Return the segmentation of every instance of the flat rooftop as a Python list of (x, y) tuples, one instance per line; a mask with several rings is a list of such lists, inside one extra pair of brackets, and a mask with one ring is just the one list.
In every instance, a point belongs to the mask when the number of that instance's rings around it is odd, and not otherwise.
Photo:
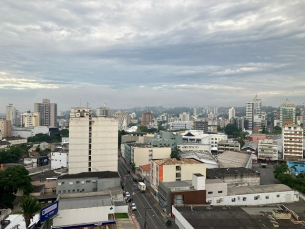
[(111, 206), (112, 204), (110, 195), (105, 195), (103, 196), (96, 196), (84, 197), (61, 199), (59, 201), (59, 210), (72, 209), (84, 208), (88, 208), (104, 206)]
[(235, 175), (246, 174), (251, 175), (249, 174), (254, 174), (259, 176), (261, 174), (256, 171), (252, 169), (241, 167), (237, 167), (239, 168), (210, 168), (206, 170), (206, 173), (207, 179), (213, 179), (222, 178), (226, 176)]
[(223, 180), (219, 179), (206, 179), (206, 184), (212, 184), (221, 183), (225, 183)]
[(160, 159), (154, 160), (153, 160), (156, 164), (161, 165), (167, 165), (184, 164), (204, 164), (200, 161), (192, 158), (182, 158), (179, 160), (178, 160), (175, 158), (168, 158), (170, 159), (166, 159), (158, 160)]
[(220, 165), (220, 167), (224, 168), (246, 167), (247, 163), (248, 163), (249, 159), (252, 160), (250, 157), (251, 157), (251, 153), (242, 152), (226, 151), (221, 154), (217, 158)]
[[(206, 206), (195, 206), (192, 211), (190, 206), (181, 207), (175, 207), (190, 224), (193, 228), (198, 229), (205, 229), (203, 228), (212, 229), (255, 229), (270, 228), (274, 228), (273, 225), (268, 217), (260, 214), (250, 214), (251, 207), (247, 208), (235, 207), (232, 206), (228, 207), (212, 206), (214, 207)], [(297, 225), (293, 224), (290, 220), (276, 220), (279, 224), (279, 228), (305, 228), (301, 225)], [(271, 210), (263, 207), (258, 210), (265, 212)], [(278, 209), (275, 206), (274, 209)], [(245, 210), (249, 209), (249, 211)]]
[(281, 184), (271, 184), (269, 185), (264, 185), (252, 186), (234, 187), (228, 187), (228, 196), (231, 195), (241, 195), (250, 194), (267, 193), (278, 192), (293, 191), (291, 188), (285, 185)]
[(58, 177), (58, 180), (63, 179), (69, 179), (86, 178), (91, 178), (95, 177), (100, 178), (115, 178), (119, 177), (119, 176), (118, 172), (106, 171), (99, 171), (97, 172), (86, 172), (74, 174), (70, 174), (60, 175), (62, 176)]
[(188, 187), (192, 186), (192, 181), (175, 181), (171, 182), (163, 182), (164, 185), (169, 188), (182, 187)]

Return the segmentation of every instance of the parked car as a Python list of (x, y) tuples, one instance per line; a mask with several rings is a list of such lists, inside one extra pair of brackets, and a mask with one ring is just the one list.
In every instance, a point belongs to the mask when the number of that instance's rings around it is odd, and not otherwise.
[(127, 203), (131, 203), (133, 199), (134, 198), (128, 197), (130, 198), (127, 198), (126, 202), (127, 200)]
[(134, 203), (132, 203), (131, 208), (132, 211), (137, 210), (136, 204)]
[(130, 193), (128, 192), (126, 192), (125, 195), (127, 198), (130, 198)]

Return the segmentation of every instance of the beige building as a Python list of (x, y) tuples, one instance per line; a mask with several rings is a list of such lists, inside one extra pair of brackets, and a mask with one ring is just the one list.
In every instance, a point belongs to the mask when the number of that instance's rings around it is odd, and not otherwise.
[(303, 158), (303, 130), (300, 126), (296, 125), (286, 125), (283, 129), (282, 133), (283, 145), (283, 159), (290, 158)]
[(22, 120), (23, 123), (21, 124), (25, 127), (33, 127), (40, 126), (40, 113), (38, 112), (34, 112), (36, 113), (25, 113), (28, 114), (24, 116)]
[(150, 145), (141, 145), (135, 144), (137, 145), (131, 146), (131, 162), (133, 163), (138, 167), (142, 165), (150, 164), (152, 159), (165, 159), (170, 158), (171, 152), (171, 147), (164, 147), (158, 146), (160, 147), (154, 147)]
[(289, 102), (288, 98), (285, 103), (283, 103), (280, 107), (280, 124), (283, 128), (286, 124), (287, 125), (295, 124), (295, 119), (296, 109), (294, 104), (290, 103)]
[(35, 103), (34, 106), (34, 111), (35, 113), (38, 112), (40, 113), (40, 126), (44, 126), (55, 127), (57, 126), (57, 104), (55, 103), (50, 103), (50, 100), (48, 99), (43, 99), (43, 102), (41, 103)]
[(192, 180), (193, 173), (200, 173), (206, 177), (206, 165), (200, 161), (190, 158), (183, 158), (179, 160), (172, 158), (168, 159), (156, 160), (152, 160), (151, 166), (150, 179), (151, 184), (152, 188), (156, 191), (158, 190), (159, 182), (168, 182), (181, 181)]
[(69, 174), (82, 173), (80, 172), (111, 171), (118, 171), (118, 123), (116, 119), (112, 117), (92, 117), (92, 108), (71, 108), (69, 134)]
[(264, 140), (259, 140), (258, 147), (258, 159), (265, 160), (269, 160), (274, 161), (278, 160), (278, 146), (277, 142), (272, 140), (273, 139), (262, 139)]
[(223, 153), (225, 151), (240, 151), (240, 143), (238, 141), (228, 140), (222, 140), (217, 143), (217, 153), (220, 154), (218, 153)]
[(11, 122), (10, 120), (2, 119), (1, 117), (0, 122), (0, 136), (1, 138), (5, 138), (11, 135)]

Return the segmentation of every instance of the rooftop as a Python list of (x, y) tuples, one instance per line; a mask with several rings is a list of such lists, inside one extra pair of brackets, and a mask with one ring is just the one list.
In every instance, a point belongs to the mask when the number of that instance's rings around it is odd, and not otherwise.
[(221, 178), (227, 175), (247, 174), (256, 174), (259, 176), (260, 174), (254, 170), (247, 168), (241, 167), (237, 167), (239, 168), (217, 168), (207, 169), (206, 172), (207, 179), (214, 179)]
[(139, 166), (141, 167), (143, 171), (150, 171), (151, 165), (152, 164), (145, 164), (147, 165), (143, 165)]
[(223, 180), (219, 179), (206, 179), (206, 184), (212, 184), (221, 183), (225, 183)]
[(33, 190), (32, 193), (42, 192), (40, 191), (43, 190), (45, 187), (45, 185), (41, 185), (37, 186), (33, 186)]
[(106, 171), (100, 171), (96, 172), (86, 172), (74, 174), (66, 174), (59, 177), (57, 178), (60, 179), (66, 179), (89, 178), (95, 177), (102, 178), (114, 178), (119, 177), (119, 176), (118, 172)]
[(163, 182), (164, 185), (169, 188), (180, 187), (188, 187), (192, 186), (192, 181), (175, 181), (171, 182)]
[(230, 151), (226, 151), (224, 152), (218, 156), (218, 161), (220, 165), (220, 167), (225, 168), (231, 168), (242, 167), (246, 167), (247, 164), (250, 158), (251, 161), (251, 153), (247, 153)]
[(291, 191), (293, 190), (289, 187), (285, 185), (281, 184), (271, 184), (269, 185), (265, 185), (251, 186), (233, 187), (228, 187), (228, 195), (239, 195), (252, 194), (265, 193), (280, 192)]
[[(269, 212), (270, 208), (261, 207), (257, 211), (257, 208), (249, 207), (238, 207), (232, 206), (228, 207), (222, 206), (212, 206), (214, 207), (206, 206), (195, 206), (192, 211), (190, 206), (177, 206), (175, 207), (188, 222), (192, 227), (196, 229), (211, 229), (209, 228), (218, 229), (225, 229), (223, 228), (234, 229), (239, 228), (250, 229), (273, 228), (273, 225), (268, 217), (261, 214), (260, 215), (260, 211), (266, 212), (265, 211)], [(289, 220), (276, 220), (279, 224), (280, 228), (303, 228), (303, 226), (294, 224)], [(274, 207), (275, 209), (278, 207)]]
[(175, 158), (170, 158), (168, 159), (161, 159), (151, 160), (154, 161), (156, 164), (161, 165), (167, 165), (184, 164), (204, 164), (200, 161), (192, 158), (182, 158), (179, 160), (178, 160)]
[(210, 152), (201, 150), (191, 150), (187, 151), (184, 151), (180, 153), (181, 157), (184, 158), (192, 158), (200, 161), (204, 163), (215, 164), (217, 164), (217, 162), (213, 155)]
[(258, 146), (258, 143), (252, 141), (250, 142), (246, 142), (244, 146), (243, 145), (242, 149), (250, 148), (254, 150), (256, 150)]
[(66, 169), (60, 169), (56, 170), (53, 170), (47, 171), (33, 175), (31, 177), (32, 181), (43, 181), (47, 179), (48, 178), (55, 178), (59, 177), (62, 173), (66, 171)]
[(95, 196), (76, 198), (59, 199), (59, 210), (69, 209), (88, 208), (104, 206), (111, 206), (112, 204), (110, 195), (105, 195), (103, 196)]

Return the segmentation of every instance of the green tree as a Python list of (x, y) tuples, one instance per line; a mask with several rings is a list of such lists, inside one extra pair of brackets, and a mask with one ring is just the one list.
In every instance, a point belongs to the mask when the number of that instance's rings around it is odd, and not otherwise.
[(233, 124), (229, 124), (224, 128), (224, 132), (229, 136), (239, 137), (237, 136), (239, 136), (240, 130)]
[(40, 152), (40, 147), (38, 146), (35, 151), (38, 153)]
[(181, 151), (176, 145), (176, 147), (172, 149), (170, 157), (172, 158), (176, 158), (178, 160), (182, 159), (181, 158)]
[(143, 125), (139, 125), (141, 126), (138, 126), (138, 131), (141, 132), (148, 132), (148, 130), (147, 126)]
[(46, 148), (45, 151), (47, 152), (51, 152), (51, 148)]
[(273, 172), (276, 179), (277, 178), (278, 180), (278, 176), (283, 173), (287, 173), (289, 170), (288, 165), (285, 163), (281, 163), (280, 165), (275, 168)]
[(136, 164), (134, 163), (133, 162), (131, 166), (133, 173), (135, 173)]
[(282, 128), (278, 126), (275, 126), (273, 129), (273, 134), (278, 135), (282, 134)]
[(20, 146), (11, 146), (10, 148), (6, 149), (4, 149), (0, 150), (0, 162), (3, 163), (15, 163), (19, 162), (19, 161), (23, 156), (24, 155), (28, 153), (26, 149), (27, 148), (23, 148)]
[(57, 142), (61, 142), (61, 137), (60, 137), (56, 135), (52, 135), (51, 134), (50, 139), (52, 143)]
[(62, 129), (60, 132), (61, 137), (69, 137), (69, 129)]
[(166, 130), (163, 126), (159, 125), (158, 127), (158, 131), (165, 131)]
[(10, 167), (5, 170), (0, 172), (0, 207), (11, 207), (13, 202), (15, 198), (15, 194), (19, 190), (23, 190), (24, 194), (29, 194), (33, 189), (33, 187), (31, 183), (31, 179), (28, 174), (29, 174), (28, 170), (27, 170), (22, 166), (13, 166), (15, 167)]
[(21, 199), (20, 205), (23, 210), (23, 216), (26, 224), (26, 228), (29, 228), (30, 223), (31, 219), (35, 216), (36, 213), (40, 211), (41, 207), (40, 203), (38, 202), (37, 198), (33, 197), (29, 195), (25, 196)]

